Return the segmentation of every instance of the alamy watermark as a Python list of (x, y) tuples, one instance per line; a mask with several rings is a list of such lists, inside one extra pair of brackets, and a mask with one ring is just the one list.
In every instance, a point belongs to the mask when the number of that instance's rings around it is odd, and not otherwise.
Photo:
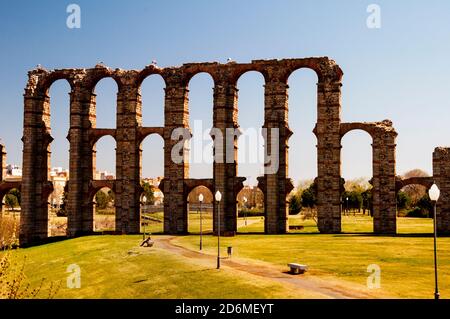
[(69, 29), (77, 29), (81, 28), (81, 9), (79, 5), (77, 4), (69, 4), (66, 9), (66, 12), (69, 13), (69, 14), (66, 20), (66, 24)]
[(366, 10), (369, 15), (366, 20), (366, 22), (367, 28), (372, 29), (380, 29), (381, 27), (381, 7), (377, 4), (372, 4), (368, 5)]
[(370, 264), (367, 268), (367, 273), (371, 273), (367, 278), (367, 287), (370, 289), (379, 289), (381, 286), (381, 269), (379, 265), (375, 264)]
[[(244, 164), (259, 164), (264, 165), (266, 174), (276, 174), (279, 168), (279, 149), (280, 137), (278, 128), (263, 128), (259, 129), (253, 128), (249, 128), (244, 130), (237, 128), (231, 128), (219, 129), (221, 128), (204, 129), (201, 121), (194, 121), (192, 132), (187, 128), (180, 127), (173, 130), (171, 136), (171, 140), (176, 141), (171, 150), (171, 158), (174, 163), (180, 164), (184, 162), (195, 164), (228, 163), (235, 163), (235, 146), (239, 138), (239, 163)], [(199, 136), (202, 138), (193, 139), (192, 136)], [(189, 155), (192, 150), (192, 156)]]
[(67, 267), (66, 272), (66, 273), (70, 274), (67, 276), (67, 288), (72, 289), (77, 289), (81, 288), (81, 268), (76, 264), (71, 264)]

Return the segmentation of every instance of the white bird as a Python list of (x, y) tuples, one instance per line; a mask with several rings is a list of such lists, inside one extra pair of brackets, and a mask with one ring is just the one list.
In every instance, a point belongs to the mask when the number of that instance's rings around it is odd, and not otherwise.
[(152, 65), (157, 65), (157, 61), (156, 60), (152, 60)]

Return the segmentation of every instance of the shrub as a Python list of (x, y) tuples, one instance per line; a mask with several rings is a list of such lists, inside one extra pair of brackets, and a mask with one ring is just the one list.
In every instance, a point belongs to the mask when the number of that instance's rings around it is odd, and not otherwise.
[[(43, 288), (45, 281), (44, 277), (37, 288), (32, 288), (26, 277), (25, 272), (26, 257), (24, 257), (20, 260), (17, 255), (17, 250), (13, 248), (18, 246), (17, 237), (18, 228), (14, 219), (3, 216), (0, 221), (0, 228), (2, 251), (0, 251), (0, 299), (13, 299), (36, 298), (40, 292), (44, 292)], [(51, 282), (46, 290), (47, 294), (46, 298), (53, 298), (59, 290), (60, 283), (56, 284)]]
[(252, 208), (250, 209), (243, 209), (238, 213), (238, 217), (251, 217), (264, 216), (264, 212), (262, 209), (258, 208)]
[(14, 217), (2, 215), (0, 213), (0, 249), (12, 246), (16, 246), (18, 244), (17, 241), (19, 234), (19, 222)]
[(427, 211), (422, 209), (419, 207), (414, 207), (414, 208), (410, 210), (406, 213), (406, 217), (423, 218), (424, 218), (428, 217), (428, 213)]

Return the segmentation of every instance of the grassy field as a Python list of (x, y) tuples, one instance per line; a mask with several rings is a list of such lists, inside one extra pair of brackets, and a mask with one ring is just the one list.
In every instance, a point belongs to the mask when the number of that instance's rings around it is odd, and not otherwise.
[[(157, 247), (139, 248), (141, 236), (90, 236), (14, 251), (15, 259), (19, 261), (26, 255), (25, 272), (33, 286), (38, 286), (42, 278), (46, 278), (44, 288), (51, 282), (61, 282), (61, 288), (56, 297), (61, 298), (309, 298), (316, 296), (311, 292), (295, 290), (261, 277), (247, 274), (228, 268), (218, 272), (205, 261), (180, 256)], [(379, 265), (381, 270), (381, 283), (380, 294), (403, 298), (432, 298), (434, 286), (433, 277), (433, 258), (432, 219), (398, 218), (399, 236), (376, 236), (370, 233), (372, 229), (372, 219), (367, 216), (352, 216), (343, 216), (343, 233), (332, 235), (319, 234), (313, 220), (302, 220), (297, 216), (290, 216), (290, 224), (304, 226), (304, 228), (285, 235), (273, 235), (255, 234), (263, 230), (264, 219), (257, 217), (248, 217), (248, 225), (239, 228), (240, 235), (232, 238), (222, 238), (223, 256), (227, 246), (233, 246), (233, 257), (252, 263), (266, 262), (284, 271), (288, 262), (300, 262), (310, 266), (306, 276), (315, 276), (328, 280), (343, 280), (365, 286), (369, 275), (366, 268), (372, 264)], [(450, 298), (450, 238), (438, 238), (440, 288), (442, 298)], [(82, 270), (81, 289), (70, 289), (66, 288), (67, 268), (71, 264), (78, 264)], [(194, 250), (198, 249), (199, 235), (175, 237), (174, 243)], [(217, 238), (210, 235), (204, 235), (204, 252), (215, 255)], [(198, 214), (190, 214), (190, 232), (198, 232)], [(204, 230), (212, 227), (212, 217), (205, 214)], [(162, 231), (162, 223), (154, 220), (152, 232)], [(155, 213), (154, 218), (163, 218), (162, 213)], [(238, 220), (239, 225), (244, 225), (243, 220)], [(45, 288), (40, 296), (45, 298)]]
[[(343, 216), (343, 234), (329, 235), (317, 234), (317, 228), (312, 220), (302, 221), (295, 216), (290, 218), (291, 224), (304, 225), (304, 229), (293, 234), (281, 235), (240, 235), (233, 238), (222, 238), (224, 253), (227, 246), (233, 246), (234, 256), (247, 259), (264, 261), (284, 268), (288, 262), (297, 262), (309, 265), (310, 269), (307, 275), (314, 275), (324, 278), (336, 278), (346, 280), (366, 286), (368, 274), (367, 267), (372, 264), (380, 265), (381, 271), (381, 287), (380, 291), (388, 295), (404, 298), (432, 298), (434, 286), (432, 223), (432, 219), (398, 218), (398, 224), (399, 236), (377, 236), (365, 233), (372, 230), (372, 218), (365, 216)], [(450, 299), (450, 238), (438, 238), (439, 269), (441, 296)], [(197, 249), (198, 241), (197, 236), (186, 236), (175, 239), (177, 244), (193, 249)], [(206, 252), (215, 254), (217, 248), (216, 239), (211, 236), (207, 236), (204, 242)], [(263, 227), (263, 221), (250, 225), (252, 231), (257, 231)]]
[[(230, 269), (217, 270), (209, 264), (176, 255), (156, 247), (144, 248), (139, 247), (141, 236), (119, 236), (105, 235), (78, 238), (31, 248), (17, 250), (13, 252), (15, 261), (20, 265), (26, 255), (25, 272), (32, 287), (38, 287), (42, 279), (45, 278), (43, 288), (38, 297), (44, 298), (48, 297), (48, 289), (51, 282), (60, 283), (60, 288), (55, 297), (60, 298), (299, 298), (314, 297), (314, 294), (285, 287), (280, 284), (259, 277), (246, 274)], [(66, 283), (68, 275), (67, 268), (71, 263), (79, 266), (81, 270), (81, 289), (68, 289)]]

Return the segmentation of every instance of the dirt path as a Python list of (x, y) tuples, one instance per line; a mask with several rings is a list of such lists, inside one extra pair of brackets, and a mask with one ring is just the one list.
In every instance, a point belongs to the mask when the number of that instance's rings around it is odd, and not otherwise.
[[(363, 287), (347, 282), (336, 280), (331, 281), (309, 276), (304, 276), (298, 275), (296, 276), (281, 272), (276, 266), (266, 263), (253, 264), (236, 258), (231, 259), (225, 258), (221, 260), (221, 265), (254, 275), (260, 276), (283, 284), (288, 284), (304, 290), (308, 290), (321, 295), (325, 298), (342, 299), (351, 299), (378, 298), (378, 296), (362, 291)], [(155, 246), (185, 257), (194, 259), (211, 261), (211, 264), (214, 265), (217, 257), (212, 255), (201, 253), (175, 244), (171, 241), (177, 237), (170, 236), (153, 237), (156, 244)]]

